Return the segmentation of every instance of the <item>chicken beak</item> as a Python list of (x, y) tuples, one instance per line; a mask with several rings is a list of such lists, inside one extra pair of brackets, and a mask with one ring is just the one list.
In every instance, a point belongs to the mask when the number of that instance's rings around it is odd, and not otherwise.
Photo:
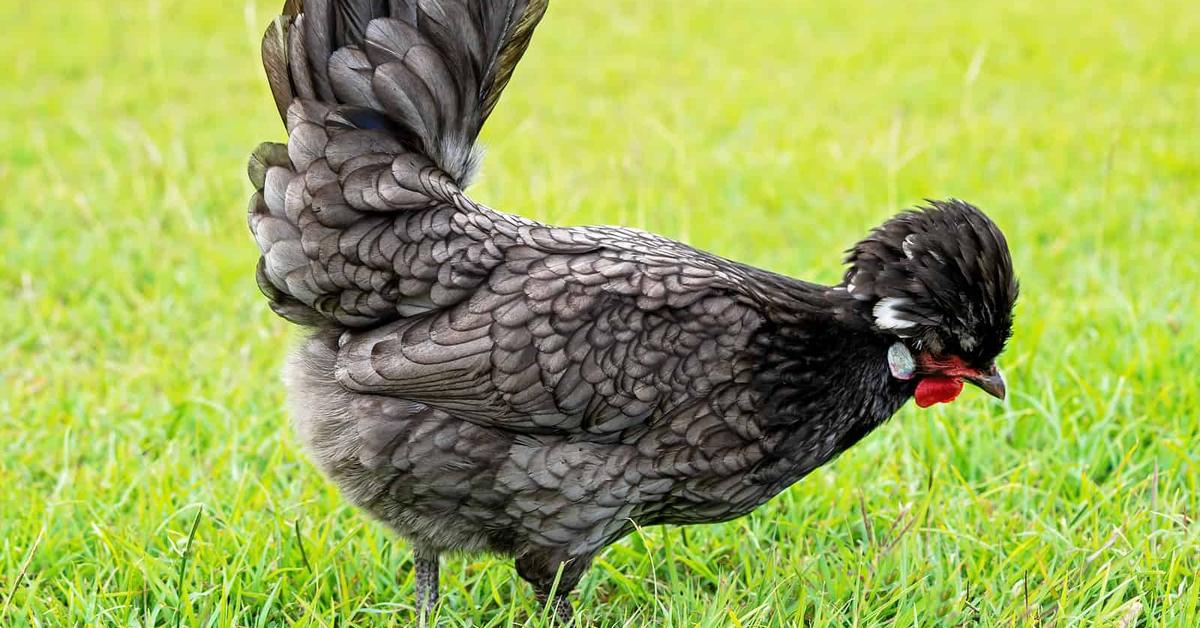
[(971, 376), (965, 377), (965, 379), (983, 391), (1001, 400), (1005, 399), (1006, 395), (1006, 384), (1004, 379), (997, 367), (993, 365), (987, 370)]

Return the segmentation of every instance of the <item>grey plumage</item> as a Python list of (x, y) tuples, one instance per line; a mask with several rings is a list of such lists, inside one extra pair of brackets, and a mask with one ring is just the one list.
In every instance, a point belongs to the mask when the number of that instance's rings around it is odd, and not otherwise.
[[(314, 331), (290, 363), (287, 377), (297, 429), (318, 464), (355, 503), (412, 542), (419, 558), (421, 608), (436, 600), (437, 555), (452, 551), (493, 551), (515, 556), (518, 571), (544, 598), (563, 565), (559, 592), (570, 592), (597, 552), (640, 525), (723, 521), (746, 513), (851, 445), (895, 412), (913, 393), (915, 383), (889, 378), (885, 355), (895, 336), (876, 324), (868, 304), (844, 285), (825, 288), (732, 262), (656, 235), (622, 227), (553, 227), (484, 207), (463, 193), (478, 164), (477, 137), (546, 8), (545, 0), (312, 0), (289, 2), (263, 38), (263, 58), (274, 98), (288, 128), (288, 144), (263, 144), (250, 159), (250, 226), (262, 253), (256, 276), (276, 313)], [(851, 262), (873, 272), (872, 300), (889, 293), (875, 250), (866, 240)], [(967, 269), (945, 281), (952, 291), (983, 271)], [(1010, 306), (1013, 295), (984, 300), (992, 307)], [(562, 615), (570, 613), (563, 593), (554, 603)], [(1011, 276), (1011, 262), (988, 279)], [(995, 249), (986, 232), (976, 246)], [(971, 324), (996, 325), (995, 318), (982, 317)], [(936, 224), (923, 237), (938, 237)]]

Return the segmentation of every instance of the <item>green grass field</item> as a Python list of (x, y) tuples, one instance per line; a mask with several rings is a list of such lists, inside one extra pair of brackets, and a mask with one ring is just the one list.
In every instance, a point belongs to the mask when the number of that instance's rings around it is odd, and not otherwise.
[[(653, 2), (556, 1), (484, 136), (490, 151), (474, 197), (493, 206), (561, 224), (621, 223), (658, 231), (735, 259), (827, 283), (838, 280), (841, 251), (887, 216), (926, 197), (960, 196), (984, 207), (1007, 232), (1023, 287), (1015, 336), (1002, 360), (1012, 393), (1003, 405), (970, 390), (955, 404), (921, 412), (910, 406), (858, 446), (748, 517), (721, 526), (644, 530), (605, 552), (579, 589), (580, 616), (598, 626), (985, 625), (1200, 626), (1200, 327), (1200, 247), (1200, 6), (1190, 2), (980, 2), (948, 9), (939, 3)], [(269, 312), (252, 279), (256, 250), (245, 225), (245, 157), (258, 141), (284, 137), (257, 60), (258, 38), (277, 2), (132, 1), (3, 3), (0, 77), (0, 625), (406, 626), (413, 622), (408, 548), (344, 503), (300, 453), (284, 408), (279, 366), (299, 335)], [(441, 622), (450, 626), (539, 625), (541, 611), (508, 562), (475, 556), (444, 565)]]

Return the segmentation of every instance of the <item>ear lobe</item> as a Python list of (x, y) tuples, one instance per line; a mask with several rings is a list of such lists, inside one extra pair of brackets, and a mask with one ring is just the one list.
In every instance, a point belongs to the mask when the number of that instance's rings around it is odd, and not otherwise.
[(889, 348), (887, 356), (889, 371), (894, 378), (904, 381), (910, 380), (914, 377), (916, 369), (916, 365), (914, 357), (907, 347), (902, 343), (896, 342)]

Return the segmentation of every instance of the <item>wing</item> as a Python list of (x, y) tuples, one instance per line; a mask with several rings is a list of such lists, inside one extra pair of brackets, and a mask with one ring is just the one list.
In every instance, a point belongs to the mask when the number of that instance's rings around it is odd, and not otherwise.
[(739, 266), (658, 236), (620, 228), (557, 229), (478, 206), (462, 193), (476, 165), (474, 141), (547, 7), (544, 0), (311, 0), (289, 3), (264, 37), (263, 56), (272, 92), (290, 131), (287, 145), (265, 144), (251, 158), (250, 175), (258, 190), (251, 202), (250, 225), (262, 252), (258, 281), (278, 314), (302, 324), (355, 329), (345, 335), (338, 357), (338, 380), (349, 389), (423, 403), (471, 421), (521, 432), (585, 434), (601, 439), (676, 415), (699, 400), (749, 386), (753, 336), (764, 318)]
[[(292, 0), (268, 29), (263, 42), (263, 60), (276, 104), (287, 122), (288, 145), (265, 143), (250, 158), (249, 175), (257, 190), (250, 204), (249, 224), (261, 251), (257, 281), (278, 314), (305, 325), (369, 326), (452, 302), (460, 287), (426, 276), (425, 270), (441, 268), (435, 251), (404, 248), (405, 243), (438, 241), (446, 220), (474, 206), (462, 194), (478, 163), (475, 139), (516, 66), (546, 8), (546, 0)], [(402, 222), (404, 228), (424, 231), (401, 236), (390, 232)], [(399, 214), (420, 214), (415, 223)]]
[(588, 434), (597, 439), (649, 424), (684, 406), (727, 389), (748, 386), (755, 361), (753, 340), (764, 318), (741, 287), (744, 283), (729, 263), (674, 242), (634, 230), (610, 228), (559, 229), (480, 212), (460, 215), (450, 248), (467, 249), (475, 242), (499, 252), (500, 259), (466, 297), (455, 304), (364, 332), (347, 332), (342, 339), (336, 377), (348, 389), (418, 401), (469, 420), (520, 432)]

